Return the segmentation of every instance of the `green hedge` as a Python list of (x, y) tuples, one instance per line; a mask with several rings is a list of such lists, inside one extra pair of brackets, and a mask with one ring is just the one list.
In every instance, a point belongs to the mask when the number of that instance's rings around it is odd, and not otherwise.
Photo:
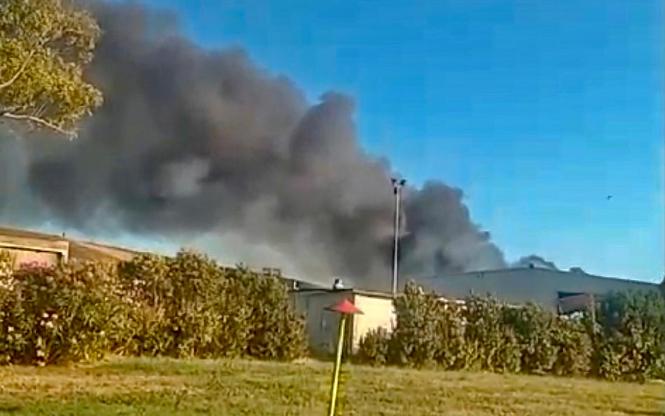
[(471, 297), (462, 304), (442, 302), (434, 293), (424, 293), (412, 283), (406, 286), (404, 294), (395, 300), (396, 326), (390, 334), (384, 330), (371, 331), (360, 341), (357, 359), (363, 362), (376, 365), (389, 364), (413, 366), (434, 366), (446, 369), (471, 369), (500, 372), (588, 376), (596, 376), (610, 379), (643, 380), (647, 378), (665, 378), (665, 301), (656, 293), (618, 293), (610, 295), (598, 305), (595, 324), (586, 315), (578, 318), (558, 316), (533, 305), (510, 307), (491, 298)]
[(28, 267), (14, 273), (6, 273), (0, 276), (0, 364), (14, 363), (27, 364), (32, 363), (43, 365), (57, 362), (99, 358), (110, 346), (109, 336), (116, 332), (117, 323), (116, 316), (123, 320), (123, 305), (114, 291), (112, 270), (108, 267), (92, 264), (74, 268), (68, 267), (52, 268)]
[(260, 275), (241, 268), (233, 269), (223, 268), (205, 256), (188, 252), (181, 252), (172, 258), (146, 255), (118, 265), (88, 264), (47, 268), (28, 267), (12, 273), (8, 254), (0, 254), (0, 363), (46, 364), (83, 360), (93, 360), (110, 353), (129, 355), (162, 355), (178, 357), (205, 357), (248, 356), (266, 359), (290, 360), (302, 356), (306, 350), (304, 323), (291, 307), (286, 286), (277, 278)]
[(603, 377), (613, 379), (643, 380), (647, 378), (665, 378), (665, 300), (656, 292), (644, 294), (636, 294), (616, 293), (600, 305), (597, 314), (597, 326), (593, 332), (593, 338), (597, 353), (594, 364), (596, 372)]

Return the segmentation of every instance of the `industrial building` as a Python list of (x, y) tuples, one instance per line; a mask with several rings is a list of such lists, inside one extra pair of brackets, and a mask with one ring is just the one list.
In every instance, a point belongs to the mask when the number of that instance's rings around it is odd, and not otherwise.
[[(417, 280), (424, 291), (437, 293), (442, 300), (460, 302), (471, 295), (484, 296), (489, 295), (502, 302), (517, 306), (532, 303), (555, 313), (567, 313), (586, 309), (592, 306), (592, 302), (602, 302), (602, 297), (612, 292), (641, 291), (659, 291), (659, 286), (652, 283), (590, 275), (579, 269), (564, 271), (532, 267), (506, 269), (465, 273)], [(351, 316), (348, 344), (351, 350), (356, 350), (360, 340), (369, 330), (381, 327), (391, 331), (395, 323), (395, 315), (391, 294), (352, 289), (329, 288), (293, 281), (292, 298), (297, 310), (305, 317), (310, 346), (316, 351), (333, 352), (339, 316), (325, 309), (345, 298), (354, 303), (364, 314)]]
[(461, 299), (472, 295), (483, 296), (489, 295), (501, 301), (517, 305), (529, 303), (533, 303), (553, 312), (566, 312), (589, 299), (601, 300), (603, 296), (612, 292), (641, 291), (659, 291), (659, 285), (652, 283), (591, 275), (578, 268), (567, 271), (534, 267), (515, 268), (474, 272), (420, 279), (419, 283), (427, 290), (449, 297)]
[[(658, 291), (660, 286), (651, 283), (590, 275), (579, 269), (564, 271), (535, 267), (518, 268), (473, 272), (419, 279), (418, 283), (427, 291), (432, 291), (447, 301), (460, 301), (471, 295), (490, 295), (503, 302), (518, 305), (531, 302), (553, 312), (564, 313), (589, 306), (589, 301), (601, 301), (604, 295), (617, 291)], [(369, 331), (380, 327), (391, 331), (395, 323), (395, 314), (391, 294), (343, 287), (339, 281), (328, 287), (282, 276), (279, 269), (263, 269), (260, 273), (279, 277), (289, 284), (291, 301), (297, 312), (305, 318), (309, 342), (313, 350), (321, 352), (332, 352), (335, 345), (339, 316), (325, 309), (343, 299), (348, 299), (364, 313), (351, 317), (348, 334), (348, 346), (353, 350), (357, 349), (360, 339)], [(131, 250), (90, 242), (80, 241), (60, 236), (0, 227), (0, 251), (10, 251), (16, 268), (27, 263), (39, 263), (45, 265), (82, 261), (121, 261), (130, 259), (140, 253)]]
[[(338, 316), (324, 309), (344, 298), (349, 299), (365, 313), (353, 318), (348, 334), (350, 338), (350, 345), (357, 346), (359, 339), (369, 330), (377, 327), (392, 328), (393, 321), (392, 298), (386, 294), (360, 291), (349, 289), (338, 289), (324, 288), (318, 285), (284, 277), (279, 269), (270, 269), (264, 268), (261, 273), (282, 278), (291, 288), (291, 299), (296, 309), (306, 320), (306, 326), (312, 348), (319, 351), (331, 351), (337, 335)], [(131, 250), (90, 242), (75, 240), (62, 236), (4, 227), (0, 227), (0, 251), (6, 251), (10, 253), (17, 269), (26, 264), (38, 264), (46, 266), (83, 261), (123, 261), (128, 260), (140, 253)]]
[(51, 266), (63, 263), (82, 261), (115, 261), (128, 260), (138, 254), (136, 251), (90, 242), (69, 239), (64, 236), (60, 236), (17, 229), (0, 227), (0, 251), (6, 251), (10, 253), (13, 259), (15, 269), (24, 264), (37, 264)]

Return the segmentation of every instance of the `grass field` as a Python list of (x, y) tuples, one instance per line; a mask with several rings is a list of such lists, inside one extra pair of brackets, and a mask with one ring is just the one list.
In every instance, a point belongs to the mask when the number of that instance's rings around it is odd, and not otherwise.
[[(0, 414), (23, 415), (255, 415), (325, 415), (331, 364), (318, 362), (284, 364), (248, 361), (217, 361), (150, 359), (114, 359), (97, 365), (46, 368), (12, 367), (0, 368)], [(345, 386), (344, 415), (558, 415), (602, 416), (615, 415), (663, 415), (665, 407), (665, 385), (656, 383), (640, 384), (613, 383), (581, 379), (396, 369), (382, 369), (348, 365)]]

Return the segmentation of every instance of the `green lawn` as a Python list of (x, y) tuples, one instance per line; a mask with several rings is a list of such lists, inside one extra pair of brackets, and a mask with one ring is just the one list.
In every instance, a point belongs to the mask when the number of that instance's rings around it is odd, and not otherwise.
[[(246, 415), (325, 415), (330, 368), (329, 363), (311, 362), (296, 364), (284, 364), (248, 361), (223, 361), (144, 359), (115, 359), (95, 365), (45, 368), (13, 367), (0, 368), (0, 414), (23, 415)], [(513, 415), (556, 416), (663, 415), (665, 407), (665, 385), (656, 383), (640, 384), (613, 383), (582, 379), (396, 369), (382, 369), (348, 365), (345, 385), (344, 415)]]

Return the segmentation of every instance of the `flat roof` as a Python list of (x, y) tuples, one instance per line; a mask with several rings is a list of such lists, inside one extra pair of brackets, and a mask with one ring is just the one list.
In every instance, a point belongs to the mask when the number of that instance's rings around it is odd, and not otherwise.
[(626, 278), (602, 276), (588, 273), (582, 270), (577, 271), (552, 269), (539, 267), (516, 267), (512, 268), (484, 270), (473, 271), (443, 275), (433, 276), (423, 279), (427, 281), (434, 281), (438, 279), (444, 279), (449, 278), (453, 279), (479, 275), (492, 274), (521, 273), (526, 273), (541, 272), (555, 274), (568, 277), (573, 276), (609, 281), (619, 281), (638, 284), (658, 286), (658, 284), (653, 282), (649, 282)]
[[(291, 293), (309, 293), (314, 295), (319, 294), (344, 293), (349, 293), (372, 297), (376, 297), (383, 298), (392, 299), (393, 297), (391, 293), (384, 292), (378, 291), (372, 291), (353, 288), (334, 289), (330, 288), (322, 288), (308, 288), (297, 290), (292, 290)], [(399, 296), (401, 293), (398, 293)]]
[[(55, 249), (54, 245), (56, 245), (58, 251), (66, 251), (70, 260), (106, 260), (110, 259), (119, 260), (127, 260), (136, 255), (141, 254), (141, 252), (120, 247), (93, 242), (70, 239), (64, 236), (8, 227), (0, 227), (0, 250), (3, 246), (8, 248), (17, 247), (24, 247), (28, 249), (32, 248), (39, 250), (50, 248)], [(40, 247), (43, 243), (44, 247)]]
[(18, 229), (0, 226), (0, 236), (7, 237), (26, 238), (43, 240), (50, 241), (65, 241), (64, 237), (55, 235), (38, 232), (22, 229)]

